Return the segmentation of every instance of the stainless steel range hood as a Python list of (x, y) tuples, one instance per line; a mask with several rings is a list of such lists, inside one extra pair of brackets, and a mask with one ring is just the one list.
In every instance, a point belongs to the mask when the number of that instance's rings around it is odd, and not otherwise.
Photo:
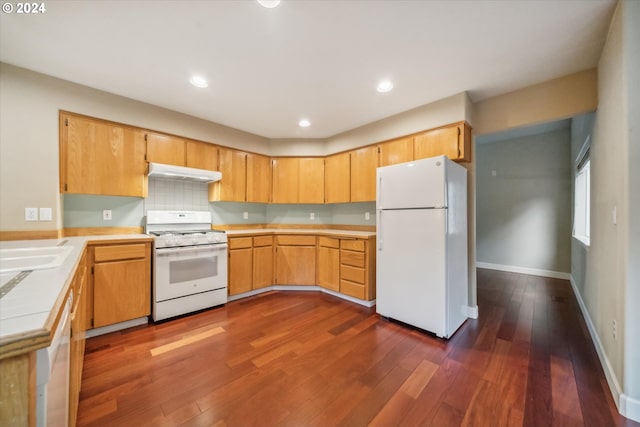
[(158, 176), (176, 179), (203, 182), (212, 182), (219, 181), (222, 177), (221, 172), (194, 168), (171, 165), (156, 163), (149, 163), (149, 169), (148, 176)]

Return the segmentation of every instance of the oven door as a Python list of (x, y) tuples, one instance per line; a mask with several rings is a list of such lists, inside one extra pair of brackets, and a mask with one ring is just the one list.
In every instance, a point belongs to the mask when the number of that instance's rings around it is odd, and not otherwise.
[(217, 244), (189, 247), (167, 248), (158, 248), (155, 251), (154, 300), (158, 302), (189, 295), (210, 291), (227, 287), (227, 244)]

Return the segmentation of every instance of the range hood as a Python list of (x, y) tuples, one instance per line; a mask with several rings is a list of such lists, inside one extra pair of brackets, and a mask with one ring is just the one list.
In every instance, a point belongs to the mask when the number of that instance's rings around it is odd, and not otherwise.
[(180, 166), (155, 163), (149, 163), (149, 169), (148, 176), (159, 176), (176, 179), (203, 182), (213, 182), (221, 180), (222, 176), (221, 172)]

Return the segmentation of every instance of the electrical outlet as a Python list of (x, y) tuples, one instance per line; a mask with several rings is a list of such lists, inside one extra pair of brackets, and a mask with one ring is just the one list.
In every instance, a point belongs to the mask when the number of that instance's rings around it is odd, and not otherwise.
[(249, 213), (247, 212), (243, 212), (243, 219), (247, 220), (249, 217)]
[(40, 221), (52, 221), (52, 208), (39, 208), (39, 217)]
[(310, 213), (310, 220), (314, 220), (315, 218), (315, 213), (311, 212), (313, 213)]
[(112, 220), (112, 211), (110, 210), (105, 210), (107, 209), (103, 210), (103, 220), (108, 221)]
[(616, 320), (613, 320), (612, 323), (612, 335), (614, 340), (617, 340), (617, 324)]
[(496, 170), (492, 170), (491, 172), (491, 176), (495, 177), (497, 176), (497, 172)]
[(369, 212), (365, 212), (365, 220), (368, 220), (366, 221), (370, 220), (370, 214)]
[(25, 220), (28, 221), (38, 221), (38, 208), (25, 208)]

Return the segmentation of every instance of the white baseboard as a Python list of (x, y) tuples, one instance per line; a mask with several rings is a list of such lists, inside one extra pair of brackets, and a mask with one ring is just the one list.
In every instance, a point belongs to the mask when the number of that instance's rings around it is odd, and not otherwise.
[(466, 309), (466, 314), (468, 318), (477, 319), (479, 315), (478, 308), (477, 304), (476, 306), (470, 307), (472, 306), (467, 306)]
[(525, 274), (560, 279), (569, 280), (571, 276), (570, 273), (545, 270), (522, 267), (488, 263), (476, 261), (476, 267), (480, 268)]
[(617, 407), (620, 414), (635, 421), (640, 421), (640, 400), (631, 398), (623, 393), (611, 364), (605, 352), (598, 334), (585, 304), (572, 276), (569, 279), (589, 332), (593, 342), (607, 381), (609, 387)]
[(275, 290), (280, 291), (317, 291), (329, 294), (348, 301), (367, 307), (371, 307), (376, 304), (376, 300), (366, 301), (368, 300), (363, 300), (333, 291), (319, 286), (285, 285), (275, 285), (263, 288), (228, 297), (229, 302)]
[(125, 329), (149, 323), (149, 317), (143, 317), (115, 324), (97, 328), (86, 331), (86, 338), (90, 338)]

